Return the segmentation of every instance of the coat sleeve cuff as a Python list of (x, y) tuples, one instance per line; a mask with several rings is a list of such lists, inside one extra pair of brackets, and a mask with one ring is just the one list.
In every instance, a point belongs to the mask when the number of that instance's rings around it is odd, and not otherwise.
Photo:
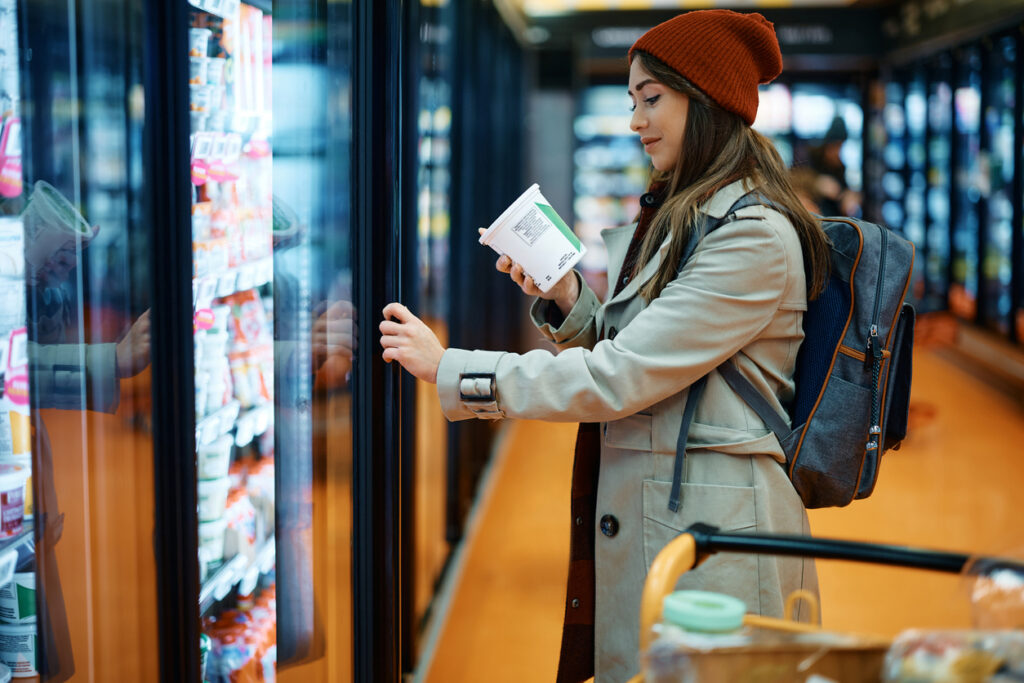
[(572, 345), (588, 331), (600, 304), (596, 295), (585, 282), (577, 270), (573, 272), (579, 283), (579, 297), (567, 316), (559, 322), (562, 316), (553, 301), (537, 298), (531, 307), (530, 314), (533, 323), (546, 338), (559, 345)]
[(500, 408), (496, 376), (497, 363), (506, 352), (454, 349), (447, 349), (444, 353), (438, 368), (437, 379), (437, 387), (442, 410), (446, 418), (451, 421), (473, 418), (490, 419), (499, 419), (505, 417)]
[(45, 345), (30, 343), (29, 354), (34, 385), (39, 394), (34, 400), (41, 407), (75, 410), (91, 410), (114, 414), (119, 404), (119, 381), (116, 374), (116, 343), (89, 344), (84, 347), (84, 365), (82, 346), (73, 344)]

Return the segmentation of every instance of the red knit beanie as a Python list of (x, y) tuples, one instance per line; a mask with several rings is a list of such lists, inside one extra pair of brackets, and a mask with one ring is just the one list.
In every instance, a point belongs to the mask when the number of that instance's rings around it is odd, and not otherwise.
[(687, 12), (654, 27), (641, 36), (629, 50), (629, 59), (638, 50), (649, 53), (678, 72), (723, 108), (739, 115), (750, 125), (754, 122), (758, 105), (758, 85), (770, 82), (782, 72), (782, 58), (773, 25), (758, 13), (740, 13), (728, 10), (714, 9)]

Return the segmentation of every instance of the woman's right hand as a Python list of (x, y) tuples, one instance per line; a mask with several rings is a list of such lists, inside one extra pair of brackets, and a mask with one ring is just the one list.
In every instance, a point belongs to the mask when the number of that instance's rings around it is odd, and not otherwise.
[[(501, 255), (497, 260), (495, 266), (498, 271), (508, 274), (514, 283), (518, 285), (525, 294), (545, 299), (550, 300), (558, 306), (563, 315), (567, 316), (579, 298), (579, 281), (572, 269), (546, 292), (541, 291), (532, 278), (526, 274), (521, 265), (512, 261), (508, 255)], [(480, 227), (479, 232), (483, 233), (484, 229)]]

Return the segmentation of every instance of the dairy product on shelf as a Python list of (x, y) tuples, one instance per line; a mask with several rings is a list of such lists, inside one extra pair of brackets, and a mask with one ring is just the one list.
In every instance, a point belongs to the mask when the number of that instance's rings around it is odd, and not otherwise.
[(29, 477), (30, 469), (18, 464), (8, 463), (0, 463), (0, 538), (6, 538), (16, 536), (22, 532), (25, 512), (25, 485)]
[(37, 664), (38, 660), (37, 643), (37, 627), (36, 623), (18, 624), (12, 624), (0, 623), (0, 659), (11, 671), (13, 678), (24, 678), (38, 675)]
[(13, 624), (36, 623), (36, 598), (35, 575), (33, 571), (15, 573), (11, 581), (0, 586), (0, 621)]

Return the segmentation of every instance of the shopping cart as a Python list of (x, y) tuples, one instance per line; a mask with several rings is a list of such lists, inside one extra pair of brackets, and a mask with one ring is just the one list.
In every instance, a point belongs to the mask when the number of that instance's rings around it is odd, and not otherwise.
[[(972, 556), (966, 554), (889, 545), (791, 535), (727, 533), (707, 524), (699, 523), (690, 527), (662, 549), (653, 562), (644, 586), (640, 615), (640, 646), (643, 653), (649, 652), (656, 634), (653, 626), (661, 620), (664, 598), (672, 592), (681, 576), (717, 552), (734, 552), (847, 560), (952, 573), (968, 572), (977, 576), (991, 576), (1007, 571), (1024, 578), (1024, 564), (1011, 559)], [(747, 614), (743, 618), (743, 625), (761, 629), (795, 632), (819, 632), (821, 627), (814, 623), (798, 622), (790, 618), (778, 619)], [(859, 637), (855, 649), (872, 661), (872, 665), (880, 670), (882, 657), (889, 644), (888, 640), (871, 636)], [(640, 683), (646, 679), (642, 673), (633, 678), (630, 683)], [(786, 613), (789, 617), (794, 602), (787, 599)], [(816, 622), (816, 604), (812, 604), (812, 622)], [(861, 676), (855, 680), (870, 680)]]

